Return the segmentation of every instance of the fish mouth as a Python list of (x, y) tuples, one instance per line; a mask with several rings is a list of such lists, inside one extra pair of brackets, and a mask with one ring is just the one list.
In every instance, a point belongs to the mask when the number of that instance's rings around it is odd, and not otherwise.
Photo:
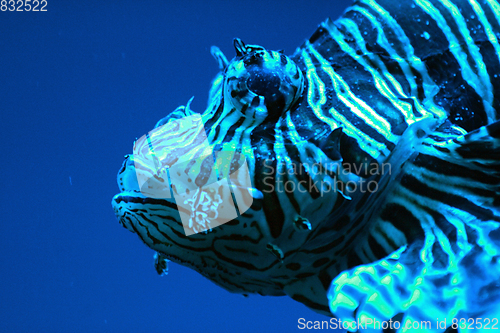
[[(136, 232), (135, 227), (133, 225), (133, 214), (147, 206), (152, 207), (163, 207), (167, 209), (171, 209), (177, 211), (178, 207), (175, 203), (174, 199), (170, 196), (170, 188), (167, 186), (168, 194), (165, 198), (148, 196), (146, 191), (143, 189), (145, 188), (144, 183), (142, 189), (139, 185), (133, 155), (126, 155), (117, 177), (118, 185), (120, 192), (113, 197), (112, 204), (115, 214), (121, 225), (133, 232)], [(158, 184), (157, 177), (152, 180)]]
[(145, 196), (138, 190), (129, 190), (117, 194), (113, 197), (112, 202), (114, 206), (124, 203), (127, 204), (160, 204), (167, 207), (177, 210), (177, 207), (174, 201), (165, 199), (153, 198)]
[(131, 217), (134, 212), (142, 210), (140, 207), (148, 206), (153, 207), (161, 207), (164, 209), (170, 209), (178, 211), (178, 206), (171, 200), (152, 198), (145, 196), (138, 190), (127, 190), (115, 195), (112, 200), (112, 207), (117, 218), (121, 225), (132, 232), (136, 232), (134, 227), (132, 225)]

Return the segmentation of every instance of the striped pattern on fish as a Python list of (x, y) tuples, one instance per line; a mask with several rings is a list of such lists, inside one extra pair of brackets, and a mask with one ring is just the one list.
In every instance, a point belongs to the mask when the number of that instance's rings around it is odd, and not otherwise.
[[(190, 267), (231, 292), (288, 295), (318, 312), (348, 320), (367, 318), (408, 320), (447, 319), (499, 314), (500, 274), (498, 263), (500, 232), (500, 101), (500, 4), (494, 0), (356, 1), (336, 22), (326, 20), (292, 56), (235, 40), (236, 57), (230, 61), (215, 47), (212, 51), (222, 69), (213, 81), (207, 109), (202, 115), (208, 141), (216, 150), (237, 151), (246, 157), (252, 181), (253, 207), (236, 219), (205, 233), (185, 237), (175, 201), (144, 197), (138, 190), (133, 159), (128, 157), (118, 175), (120, 194), (113, 199), (113, 206), (121, 224), (138, 235), (148, 246), (158, 252), (160, 267), (169, 259)], [(161, 120), (156, 127), (193, 114), (188, 104)], [(475, 276), (477, 268), (487, 272), (487, 277)], [(185, 136), (183, 142), (196, 139)]]

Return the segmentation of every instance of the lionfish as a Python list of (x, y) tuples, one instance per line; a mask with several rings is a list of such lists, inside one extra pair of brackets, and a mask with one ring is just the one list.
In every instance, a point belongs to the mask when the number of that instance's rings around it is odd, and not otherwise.
[[(475, 328), (495, 329), (500, 313), (500, 4), (494, 0), (362, 0), (354, 2), (337, 21), (327, 20), (290, 56), (235, 39), (236, 55), (230, 62), (216, 46), (211, 51), (221, 67), (211, 86), (207, 109), (201, 116), (191, 110), (188, 102), (157, 123), (162, 135), (148, 135), (135, 143), (136, 154), (127, 156), (117, 177), (121, 193), (113, 197), (112, 204), (120, 223), (156, 252), (155, 268), (162, 274), (170, 260), (191, 268), (231, 292), (244, 294), (287, 295), (317, 312), (352, 324), (349, 330), (364, 330), (363, 323), (374, 319), (404, 323), (431, 321), (428, 331), (454, 331)], [(220, 205), (221, 200), (207, 194), (192, 212), (172, 199), (145, 195), (138, 183), (138, 172), (149, 177), (146, 188), (157, 189), (169, 184), (167, 170), (183, 159), (204, 156), (207, 147), (199, 144), (204, 136), (213, 152), (233, 152), (228, 162), (231, 169), (239, 168), (242, 155), (245, 159), (251, 185), (244, 188), (253, 200), (236, 218), (216, 226), (211, 224), (209, 210)], [(199, 163), (184, 163), (181, 169), (198, 190), (209, 184), (216, 167), (208, 158)], [(186, 233), (180, 214), (194, 215), (195, 221), (205, 220), (205, 232)], [(192, 125), (178, 126), (178, 121), (196, 115), (203, 126)], [(147, 155), (157, 155), (156, 168), (145, 162)], [(438, 327), (436, 320), (446, 321), (446, 327)], [(182, 192), (173, 185), (172, 191)]]

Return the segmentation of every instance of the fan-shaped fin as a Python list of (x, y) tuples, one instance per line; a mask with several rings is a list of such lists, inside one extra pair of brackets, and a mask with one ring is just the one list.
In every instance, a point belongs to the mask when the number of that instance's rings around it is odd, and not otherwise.
[[(374, 327), (368, 325), (375, 320), (382, 322), (401, 314), (401, 331), (407, 325), (418, 325), (423, 332), (442, 332), (453, 324), (455, 319), (497, 318), (500, 311), (500, 121), (471, 132), (443, 142), (433, 141), (432, 136), (419, 147), (419, 154), (414, 161), (405, 166), (402, 178), (389, 197), (379, 218), (391, 223), (404, 232), (404, 221), (419, 220), (422, 233), (405, 233), (410, 243), (388, 257), (375, 263), (356, 267), (341, 274), (333, 280), (328, 295), (331, 312), (343, 320), (364, 323), (360, 331), (369, 331)], [(398, 206), (403, 207), (396, 220), (386, 211)], [(424, 321), (428, 326), (422, 329)]]

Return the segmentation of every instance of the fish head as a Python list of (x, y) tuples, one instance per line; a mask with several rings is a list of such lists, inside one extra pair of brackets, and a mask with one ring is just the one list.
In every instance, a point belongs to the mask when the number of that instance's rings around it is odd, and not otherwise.
[[(271, 51), (256, 45), (247, 45), (237, 38), (234, 42), (236, 56), (230, 61), (215, 47), (211, 52), (219, 62), (220, 72), (213, 82), (206, 111), (201, 115), (192, 111), (189, 105), (180, 107), (156, 124), (155, 129), (134, 142), (133, 154), (127, 156), (118, 174), (119, 193), (111, 201), (120, 224), (140, 237), (142, 241), (164, 258), (194, 269), (217, 284), (230, 291), (244, 294), (283, 295), (286, 284), (313, 275), (318, 268), (313, 248), (329, 242), (328, 235), (319, 241), (317, 236), (322, 234), (321, 224), (332, 217), (342, 201), (351, 200), (346, 191), (336, 188), (342, 164), (339, 148), (341, 128), (318, 132), (302, 113), (308, 105), (305, 96), (307, 81), (303, 72), (291, 58), (278, 51)], [(290, 118), (299, 119), (294, 124)]]

